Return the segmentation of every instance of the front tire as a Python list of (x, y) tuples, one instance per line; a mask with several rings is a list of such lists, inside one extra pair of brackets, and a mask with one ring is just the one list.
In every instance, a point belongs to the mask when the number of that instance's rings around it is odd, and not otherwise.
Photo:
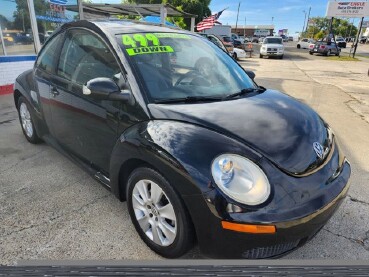
[(237, 54), (234, 52), (232, 56), (234, 60), (238, 61), (237, 60)]
[(30, 143), (35, 144), (40, 143), (41, 141), (40, 137), (37, 135), (36, 130), (34, 126), (34, 121), (30, 112), (29, 104), (28, 103), (26, 99), (22, 96), (20, 96), (18, 100), (18, 113), (23, 133), (26, 138)]
[(313, 52), (309, 51), (309, 54), (312, 55), (313, 55)]
[(302, 48), (301, 47), (298, 43), (297, 48), (298, 49)]
[(258, 56), (261, 58), (263, 58), (263, 55), (261, 54)]
[(182, 256), (192, 247), (194, 239), (194, 233), (192, 223), (186, 208), (181, 199), (166, 179), (160, 174), (154, 170), (146, 167), (142, 167), (133, 171), (128, 180), (127, 189), (127, 204), (131, 219), (138, 233), (143, 241), (154, 251), (160, 255), (167, 258), (174, 258)]

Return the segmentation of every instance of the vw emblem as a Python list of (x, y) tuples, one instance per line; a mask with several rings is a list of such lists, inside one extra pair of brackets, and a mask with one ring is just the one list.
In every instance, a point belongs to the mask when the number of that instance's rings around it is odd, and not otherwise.
[(323, 158), (324, 151), (323, 147), (320, 143), (316, 142), (313, 143), (313, 148), (317, 156), (321, 159)]

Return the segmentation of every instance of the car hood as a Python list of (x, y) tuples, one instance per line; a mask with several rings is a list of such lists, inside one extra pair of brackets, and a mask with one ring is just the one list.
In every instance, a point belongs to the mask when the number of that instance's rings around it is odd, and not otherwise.
[(252, 148), (267, 158), (278, 167), (288, 173), (294, 175), (306, 174), (322, 163), (324, 159), (319, 159), (313, 147), (314, 141), (319, 143), (324, 147), (325, 155), (329, 152), (330, 141), (327, 127), (321, 118), (308, 106), (278, 91), (268, 90), (260, 94), (227, 101), (202, 103), (164, 104), (148, 104), (149, 109), (154, 119), (178, 120), (199, 125), (235, 138)]

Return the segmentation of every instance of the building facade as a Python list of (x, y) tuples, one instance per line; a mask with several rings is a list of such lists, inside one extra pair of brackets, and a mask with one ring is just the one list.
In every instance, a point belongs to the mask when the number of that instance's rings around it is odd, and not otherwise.
[[(0, 95), (12, 92), (15, 78), (24, 71), (32, 68), (36, 57), (37, 51), (44, 43), (54, 30), (64, 23), (79, 19), (79, 13), (67, 10), (68, 6), (74, 6), (78, 5), (77, 0), (16, 0), (12, 1), (4, 0), (0, 0), (0, 91)], [(36, 17), (33, 25), (30, 13), (33, 10)], [(38, 40), (34, 38), (37, 36)]]

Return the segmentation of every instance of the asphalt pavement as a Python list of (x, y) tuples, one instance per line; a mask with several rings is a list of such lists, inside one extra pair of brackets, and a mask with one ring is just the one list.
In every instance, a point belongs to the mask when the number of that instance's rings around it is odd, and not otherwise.
[[(140, 239), (130, 221), (126, 205), (120, 202), (109, 192), (71, 161), (46, 144), (30, 145), (23, 136), (11, 95), (0, 96), (0, 264), (12, 265), (21, 260), (117, 260), (130, 259), (151, 260), (162, 259), (148, 248)], [(326, 259), (369, 260), (369, 79), (367, 75), (369, 60), (364, 58), (357, 62), (332, 61), (322, 56), (311, 56), (304, 50), (296, 49), (292, 43), (287, 44), (284, 60), (259, 58), (256, 51), (251, 58), (244, 59), (239, 63), (244, 67), (255, 71), (257, 83), (266, 87), (280, 90), (310, 105), (328, 122), (339, 137), (341, 146), (352, 164), (351, 187), (347, 198), (333, 217), (314, 239), (301, 248), (284, 257), (284, 259)], [(204, 259), (196, 247), (184, 259)]]

